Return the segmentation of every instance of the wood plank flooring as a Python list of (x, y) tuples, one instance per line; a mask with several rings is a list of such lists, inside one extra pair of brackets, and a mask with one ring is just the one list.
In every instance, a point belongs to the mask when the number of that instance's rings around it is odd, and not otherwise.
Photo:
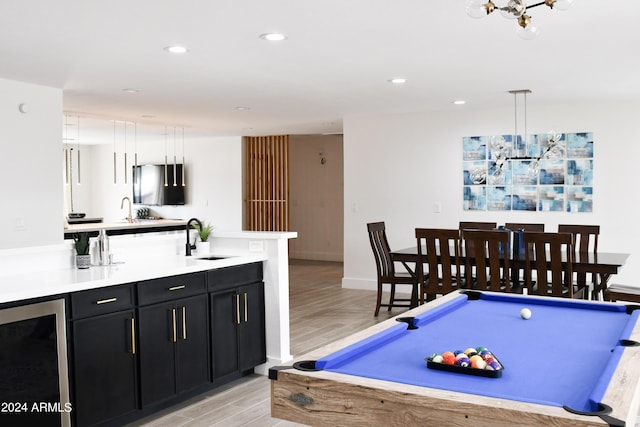
[[(294, 356), (301, 355), (311, 350), (362, 329), (400, 313), (402, 309), (395, 309), (390, 312), (382, 309), (377, 319), (373, 315), (375, 304), (375, 291), (341, 289), (342, 263), (292, 260), (290, 268), (290, 292), (291, 348)], [(270, 417), (270, 382), (265, 376), (253, 375), (241, 379), (132, 425), (148, 427), (206, 427), (210, 426), (239, 427), (266, 427), (275, 426), (279, 427), (302, 426), (298, 424)], [(639, 420), (634, 427), (640, 427)]]

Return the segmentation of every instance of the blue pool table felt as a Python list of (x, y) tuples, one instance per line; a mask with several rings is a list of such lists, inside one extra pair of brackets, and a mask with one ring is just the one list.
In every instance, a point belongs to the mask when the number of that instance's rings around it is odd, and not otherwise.
[[(377, 334), (316, 361), (316, 368), (345, 374), (492, 397), (556, 406), (566, 406), (579, 411), (596, 411), (623, 351), (620, 340), (628, 338), (639, 314), (639, 309), (627, 314), (624, 306), (559, 299), (537, 299), (498, 294), (482, 294), (480, 300), (470, 300), (464, 295), (415, 317), (416, 329), (408, 331), (406, 323), (399, 323)], [(425, 358), (432, 354), (485, 345), (502, 362), (504, 369), (501, 378), (487, 378), (427, 369)], [(520, 310), (526, 307), (532, 311), (532, 317), (527, 320), (520, 317)]]

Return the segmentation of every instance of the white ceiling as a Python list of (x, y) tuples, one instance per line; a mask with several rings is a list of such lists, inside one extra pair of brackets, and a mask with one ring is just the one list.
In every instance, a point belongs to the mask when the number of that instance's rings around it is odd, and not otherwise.
[[(138, 131), (161, 135), (166, 125), (192, 138), (205, 136), (324, 133), (341, 132), (344, 116), (370, 113), (421, 112), (459, 108), (493, 108), (513, 105), (508, 90), (531, 88), (530, 105), (618, 100), (640, 101), (640, 57), (638, 53), (640, 1), (577, 0), (569, 11), (559, 11), (540, 6), (528, 11), (541, 31), (537, 40), (525, 41), (516, 36), (517, 24), (497, 14), (476, 21), (466, 14), (464, 0), (57, 0), (0, 0), (0, 77), (64, 89), (64, 112), (81, 117), (83, 142), (107, 142), (113, 139), (113, 118), (138, 123)], [(278, 43), (261, 40), (259, 34), (282, 31), (289, 39)], [(187, 46), (191, 51), (180, 56), (166, 53), (162, 48), (177, 44)], [(392, 85), (388, 80), (397, 76), (408, 79), (405, 85)], [(462, 107), (451, 105), (454, 99), (465, 99), (468, 104)], [(139, 89), (138, 93), (123, 92), (127, 88)]]

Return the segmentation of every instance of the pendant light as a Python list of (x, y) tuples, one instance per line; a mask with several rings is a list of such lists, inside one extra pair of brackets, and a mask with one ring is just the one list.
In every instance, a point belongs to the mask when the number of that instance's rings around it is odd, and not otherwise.
[(167, 151), (167, 138), (168, 134), (167, 130), (167, 126), (165, 124), (165, 133), (164, 131), (165, 139), (165, 159), (164, 178), (164, 186), (167, 187), (168, 185), (168, 170)]
[(138, 185), (139, 184), (138, 177), (138, 168), (137, 147), (137, 123), (134, 122), (134, 175), (134, 185)]
[(81, 163), (80, 140), (80, 118), (81, 117), (77, 116), (77, 185), (81, 185)]
[(183, 188), (186, 184), (185, 175), (185, 157), (184, 153), (185, 149), (184, 130), (184, 126), (182, 129), (182, 184)]
[(114, 126), (113, 133), (113, 174), (114, 184), (117, 184), (117, 165), (116, 144), (116, 122), (114, 119), (113, 124), (113, 128)]
[(127, 155), (127, 122), (125, 119), (124, 124), (124, 183), (127, 184), (128, 180)]
[(68, 137), (67, 138), (68, 132), (67, 133), (68, 124), (68, 117), (66, 114), (64, 117), (64, 126), (63, 139), (64, 143), (63, 147), (64, 155), (65, 177), (65, 184), (69, 184), (69, 162), (68, 143), (67, 145)]
[(176, 187), (177, 185), (177, 169), (176, 148), (176, 129), (175, 125), (173, 131), (174, 129), (173, 154), (173, 161), (174, 159), (173, 168), (173, 186)]
[(69, 172), (71, 179), (69, 187), (70, 203), (70, 212), (72, 213), (74, 212), (73, 191), (73, 182), (72, 184), (73, 176), (72, 157), (73, 151), (73, 147), (70, 147), (69, 152)]

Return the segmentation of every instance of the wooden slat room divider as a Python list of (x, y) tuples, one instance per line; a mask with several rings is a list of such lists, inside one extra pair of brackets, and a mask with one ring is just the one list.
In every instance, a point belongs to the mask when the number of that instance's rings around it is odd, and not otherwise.
[(245, 229), (256, 231), (289, 231), (289, 176), (288, 155), (289, 135), (279, 135), (277, 136), (245, 137), (246, 157), (246, 197), (245, 216), (246, 220)]

